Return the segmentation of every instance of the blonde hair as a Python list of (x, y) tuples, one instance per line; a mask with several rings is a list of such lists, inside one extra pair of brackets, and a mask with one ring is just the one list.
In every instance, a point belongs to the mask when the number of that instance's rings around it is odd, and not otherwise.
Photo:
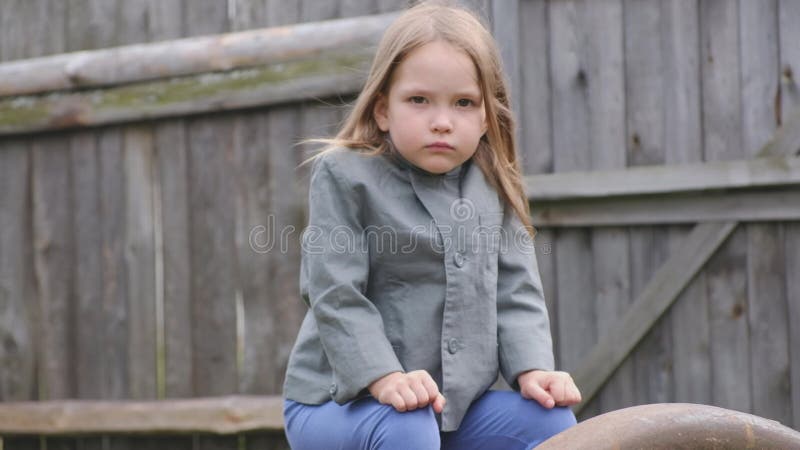
[(328, 145), (309, 161), (336, 147), (345, 147), (375, 155), (391, 152), (390, 144), (374, 119), (373, 112), (378, 95), (388, 91), (393, 71), (410, 52), (428, 43), (443, 41), (466, 53), (474, 63), (478, 74), (478, 83), (483, 95), (488, 128), (471, 159), (479, 166), (490, 185), (497, 191), (505, 204), (510, 206), (521, 220), (532, 238), (536, 233), (531, 223), (529, 204), (523, 188), (520, 164), (517, 156), (514, 132), (515, 124), (509, 102), (507, 84), (502, 73), (500, 54), (494, 39), (480, 20), (470, 10), (440, 2), (423, 1), (405, 11), (387, 29), (380, 42), (364, 87), (337, 135), (332, 139), (311, 139), (305, 142), (320, 142)]

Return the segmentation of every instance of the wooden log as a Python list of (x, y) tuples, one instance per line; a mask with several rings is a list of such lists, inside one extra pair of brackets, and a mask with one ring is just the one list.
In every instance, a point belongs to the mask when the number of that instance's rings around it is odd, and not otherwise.
[(108, 89), (81, 91), (74, 93), (58, 93), (37, 97), (13, 97), (0, 99), (0, 136), (5, 135), (75, 127), (82, 127), (231, 110), (352, 93), (360, 88), (372, 57), (371, 50), (354, 48), (339, 52), (329, 52), (316, 59), (273, 64), (221, 73), (213, 73), (113, 87)]
[(282, 400), (279, 396), (229, 396), (223, 397), (152, 401), (102, 401), (78, 400), (27, 402), (10, 402), (0, 403), (0, 435), (10, 434), (65, 435), (88, 434), (140, 434), (205, 433), (225, 435), (254, 431), (279, 431), (283, 429)]
[(323, 55), (345, 49), (365, 48), (375, 45), (387, 26), (397, 17), (397, 12), (378, 15), (308, 23), (135, 45), (89, 51), (82, 51), (0, 64), (0, 97), (38, 94), (47, 92), (118, 85), (167, 78), (275, 64), (318, 58)]

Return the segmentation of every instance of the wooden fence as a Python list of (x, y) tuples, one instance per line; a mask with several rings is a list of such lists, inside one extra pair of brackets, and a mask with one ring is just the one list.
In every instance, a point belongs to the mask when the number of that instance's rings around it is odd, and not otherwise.
[[(301, 138), (333, 133), (360, 73), (343, 76), (334, 91), (299, 89), (284, 99), (248, 84), (253, 96), (230, 97), (231, 81), (285, 69), (266, 56), (247, 67), (230, 67), (224, 58), (202, 59), (190, 74), (157, 73), (113, 82), (91, 79), (88, 59), (70, 59), (73, 76), (60, 81), (37, 82), (59, 60), (29, 60), (46, 55), (391, 11), (404, 1), (342, 0), (327, 2), (229, 1), (0, 0), (0, 61), (25, 60), (0, 65), (0, 143), (0, 367), (0, 401), (57, 401), (61, 399), (148, 400), (232, 395), (279, 395), (287, 357), (304, 311), (297, 292), (298, 238), (305, 221), (306, 172), (294, 169), (304, 154), (291, 146)], [(800, 70), (800, 4), (794, 1), (676, 0), (487, 0), (472, 2), (492, 22), (513, 87), (524, 164), (537, 227), (540, 268), (551, 313), (558, 366), (575, 373), (589, 401), (580, 406), (581, 418), (635, 404), (670, 401), (705, 403), (757, 414), (800, 430), (800, 241), (798, 173), (800, 90), (794, 74)], [(6, 439), (6, 448), (142, 447), (163, 445), (163, 440), (113, 436)], [(249, 434), (215, 437), (201, 434), (172, 440), (177, 448), (262, 448), (273, 438)], [(166, 104), (156, 97), (173, 81), (221, 88), (197, 91)], [(265, 253), (258, 230), (284, 230), (277, 247)], [(7, 92), (10, 73), (37, 66), (23, 82)], [(325, 64), (305, 80), (337, 77), (336, 65)], [(132, 94), (138, 101), (132, 108), (114, 102)], [(357, 69), (362, 58), (344, 60)], [(323, 103), (306, 96), (326, 96)]]

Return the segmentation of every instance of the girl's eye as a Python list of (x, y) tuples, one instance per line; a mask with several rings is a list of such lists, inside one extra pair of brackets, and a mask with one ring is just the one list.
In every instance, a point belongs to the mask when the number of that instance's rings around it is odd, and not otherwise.
[(409, 98), (409, 99), (411, 103), (420, 104), (424, 103), (425, 102), (425, 98), (421, 96), (413, 96)]
[(468, 99), (460, 99), (456, 102), (457, 106), (464, 107), (472, 106), (474, 103), (472, 100)]

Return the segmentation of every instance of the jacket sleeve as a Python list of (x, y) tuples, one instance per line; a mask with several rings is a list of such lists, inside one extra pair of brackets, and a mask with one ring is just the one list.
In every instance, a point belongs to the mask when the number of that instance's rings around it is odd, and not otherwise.
[(520, 219), (514, 213), (512, 208), (506, 207), (503, 220), (503, 228), (506, 240), (498, 255), (497, 319), (500, 368), (502, 376), (514, 390), (520, 390), (516, 378), (523, 372), (535, 369), (554, 370), (554, 362), (549, 321), (533, 243)]
[(315, 161), (312, 169), (309, 192), (309, 224), (302, 237), (300, 288), (302, 298), (310, 308), (316, 321), (321, 342), (333, 373), (330, 395), (337, 403), (342, 404), (355, 398), (373, 381), (393, 371), (404, 371), (385, 334), (382, 318), (377, 308), (365, 295), (369, 272), (369, 251), (358, 212), (365, 192), (348, 181), (336, 163), (334, 155), (325, 154)]

